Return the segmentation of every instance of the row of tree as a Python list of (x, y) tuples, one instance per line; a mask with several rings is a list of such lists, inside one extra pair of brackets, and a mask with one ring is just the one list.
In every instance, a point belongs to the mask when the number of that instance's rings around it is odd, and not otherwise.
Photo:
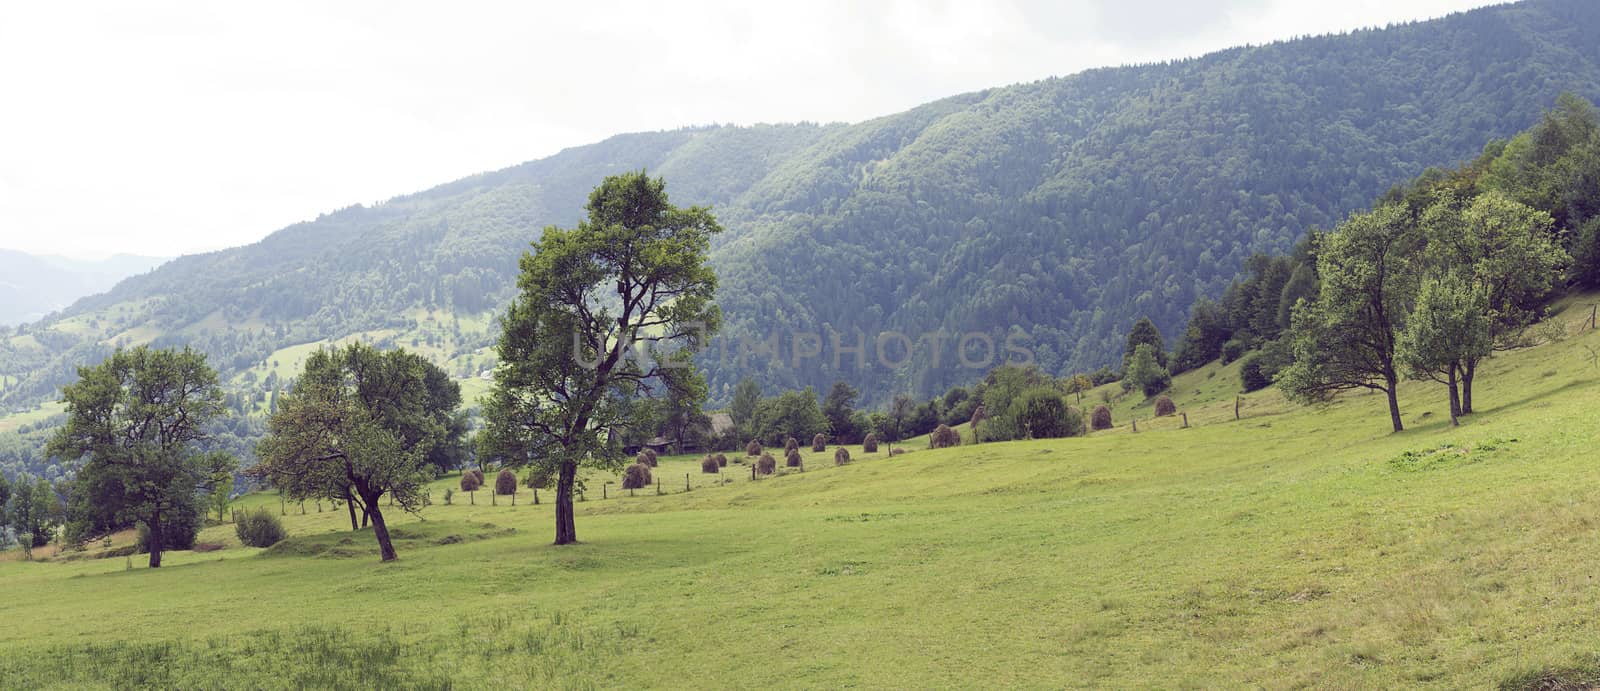
[(1197, 302), (1175, 357), (1177, 369), (1188, 369), (1215, 358), (1248, 358), (1240, 371), (1246, 391), (1277, 381), (1291, 397), (1304, 402), (1322, 401), (1343, 390), (1364, 389), (1385, 393), (1393, 430), (1404, 429), (1396, 389), (1404, 378), (1436, 381), (1444, 386), (1453, 422), (1474, 411), (1474, 386), (1483, 360), (1495, 352), (1527, 345), (1529, 328), (1545, 315), (1544, 305), (1562, 288), (1600, 286), (1600, 112), (1581, 98), (1565, 94), (1536, 126), (1510, 140), (1491, 142), (1476, 159), (1456, 169), (1434, 169), (1383, 196), (1371, 211), (1355, 214), (1331, 232), (1312, 232), (1287, 257), (1252, 257), (1249, 276), (1231, 285), (1220, 303)]

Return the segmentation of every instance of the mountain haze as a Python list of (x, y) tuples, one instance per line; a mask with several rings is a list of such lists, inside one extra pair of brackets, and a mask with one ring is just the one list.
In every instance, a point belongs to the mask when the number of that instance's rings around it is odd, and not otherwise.
[[(726, 230), (711, 253), (730, 338), (779, 335), (786, 350), (790, 331), (945, 333), (1031, 334), (1040, 364), (1053, 374), (1117, 363), (1127, 327), (1149, 315), (1172, 341), (1196, 297), (1218, 295), (1252, 253), (1282, 252), (1312, 227), (1326, 227), (1429, 166), (1453, 164), (1532, 124), (1563, 90), (1600, 101), (1600, 5), (1586, 0), (1530, 0), (1407, 25), (1227, 50), (1187, 61), (1113, 68), (956, 96), (867, 122), (698, 128), (625, 135), (367, 207), (355, 205), (284, 229), (251, 246), (181, 258), (74, 305), (57, 318), (0, 333), (0, 403), (12, 408), (51, 398), (79, 364), (101, 357), (118, 343), (194, 344), (227, 374), (261, 366), (285, 347), (354, 335), (429, 342), (463, 376), (480, 368), (494, 333), (487, 319), (512, 295), (518, 256), (546, 225), (575, 223), (587, 194), (604, 175), (643, 168), (665, 178), (675, 204), (711, 204)], [(898, 391), (927, 395), (982, 374), (949, 366), (955, 354), (947, 349), (937, 370), (926, 352), (902, 370), (834, 368), (831, 355), (792, 367), (739, 369), (736, 358), (705, 358), (714, 399), (724, 400), (739, 377), (753, 374), (770, 390), (852, 380), (873, 404)]]
[(151, 270), (165, 262), (167, 258), (119, 254), (100, 260), (82, 260), (56, 256), (30, 254), (14, 250), (0, 249), (0, 324), (12, 325), (41, 319), (51, 312), (63, 309), (82, 297), (108, 290), (124, 278)]

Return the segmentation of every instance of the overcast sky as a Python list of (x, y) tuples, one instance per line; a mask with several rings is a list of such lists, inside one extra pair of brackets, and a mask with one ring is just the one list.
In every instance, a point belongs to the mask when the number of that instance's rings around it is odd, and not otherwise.
[(894, 2), (811, 0), (800, 2), (369, 2), (9, 2), (0, 7), (0, 247), (90, 257), (117, 252), (174, 255), (250, 243), (283, 226), (352, 203), (370, 203), (486, 170), (501, 168), (623, 132), (717, 123), (860, 121), (961, 92), (1074, 73), (1092, 67), (1184, 57), (1242, 44), (1426, 18), (1490, 3), (1483, 0), (1111, 0)]

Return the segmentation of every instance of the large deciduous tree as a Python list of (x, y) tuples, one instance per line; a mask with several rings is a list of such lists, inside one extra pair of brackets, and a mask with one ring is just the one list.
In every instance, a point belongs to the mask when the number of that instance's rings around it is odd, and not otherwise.
[(168, 519), (179, 519), (179, 512), (193, 511), (199, 491), (209, 490), (212, 479), (231, 468), (232, 459), (223, 453), (202, 453), (198, 446), (207, 437), (203, 430), (208, 421), (226, 411), (215, 371), (207, 365), (203, 354), (190, 350), (157, 350), (142, 346), (131, 350), (118, 350), (99, 365), (79, 368), (79, 380), (62, 390), (68, 420), (49, 442), (49, 453), (65, 460), (87, 459), (75, 482), (98, 487), (96, 511), (113, 514), (118, 521), (142, 522), (148, 530), (149, 567), (160, 567)]
[(1447, 274), (1441, 277), (1424, 279), (1418, 294), (1417, 303), (1396, 343), (1396, 356), (1412, 377), (1430, 379), (1447, 385), (1452, 425), (1457, 425), (1464, 411), (1459, 385), (1468, 362), (1474, 362), (1490, 353), (1491, 339), (1486, 298), (1482, 289), (1454, 274)]
[(432, 472), (427, 456), (449, 436), (452, 416), (460, 401), (459, 387), (452, 382), (439, 383), (435, 366), (418, 355), (402, 350), (380, 351), (359, 342), (340, 349), (317, 351), (306, 359), (305, 370), (269, 420), (269, 434), (256, 448), (260, 463), (250, 473), (265, 478), (296, 501), (311, 498), (347, 501), (354, 530), (357, 510), (371, 523), (383, 562), (397, 558), (379, 501), (386, 493), (407, 512), (421, 511), (423, 489)]
[(1364, 388), (1386, 393), (1393, 431), (1404, 430), (1396, 390), (1401, 375), (1395, 358), (1396, 336), (1403, 326), (1417, 287), (1415, 254), (1421, 245), (1405, 207), (1387, 204), (1371, 212), (1354, 215), (1324, 240), (1317, 260), (1321, 285), (1317, 299), (1295, 308), (1290, 334), (1294, 362), (1279, 373), (1278, 381), (1290, 398), (1304, 402), (1325, 400), (1337, 392)]
[[(1449, 194), (1428, 208), (1420, 222), (1428, 240), (1428, 265), (1457, 275), (1467, 283), (1454, 292), (1468, 291), (1481, 295), (1481, 311), (1492, 350), (1506, 350), (1524, 345), (1523, 333), (1543, 316), (1542, 302), (1558, 285), (1568, 255), (1555, 240), (1551, 215), (1515, 201), (1499, 191), (1487, 191), (1468, 202)], [(1473, 413), (1473, 385), (1480, 361), (1490, 355), (1490, 350), (1465, 349), (1459, 366), (1460, 414)]]
[(718, 280), (705, 262), (711, 237), (722, 230), (708, 208), (679, 208), (669, 203), (663, 181), (636, 171), (606, 178), (589, 196), (586, 219), (572, 229), (549, 227), (520, 262), (519, 293), (503, 318), (495, 382), (484, 408), (488, 445), (514, 463), (535, 465), (556, 475), (555, 545), (576, 543), (573, 500), (580, 464), (620, 470), (624, 457), (610, 432), (626, 425), (633, 403), (665, 387), (681, 387), (700, 377), (689, 358), (721, 324), (720, 312), (712, 301)]

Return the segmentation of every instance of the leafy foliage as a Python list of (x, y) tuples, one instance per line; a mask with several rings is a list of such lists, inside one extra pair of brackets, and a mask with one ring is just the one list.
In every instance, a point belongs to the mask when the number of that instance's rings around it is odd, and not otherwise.
[(572, 502), (580, 463), (615, 469), (623, 463), (620, 449), (609, 432), (626, 427), (637, 402), (664, 389), (683, 392), (698, 388), (700, 375), (689, 359), (719, 327), (721, 313), (711, 301), (718, 278), (705, 263), (712, 237), (722, 230), (707, 208), (678, 208), (669, 202), (663, 181), (637, 172), (607, 177), (589, 196), (587, 218), (570, 230), (551, 226), (521, 261), (520, 292), (507, 311), (498, 348), (501, 365), (494, 371), (494, 386), (484, 407), (486, 446), (508, 463), (541, 465), (556, 473), (556, 545), (577, 542)]
[[(422, 358), (403, 349), (380, 351), (359, 342), (338, 350), (319, 350), (307, 358), (304, 371), (269, 422), (270, 434), (257, 448), (261, 463), (250, 471), (297, 500), (312, 498), (349, 502), (353, 530), (357, 508), (372, 522), (382, 561), (396, 558), (379, 502), (386, 494), (408, 512), (420, 511), (425, 483), (433, 475), (427, 461), (429, 452), (447, 436), (450, 420), (461, 398), (455, 383), (440, 387), (429, 386), (438, 368)], [(481, 486), (481, 475), (474, 479)]]
[(235, 461), (224, 453), (202, 453), (196, 445), (204, 439), (203, 423), (222, 413), (223, 396), (215, 372), (207, 365), (205, 356), (192, 350), (156, 350), (142, 346), (129, 351), (119, 350), (99, 365), (81, 368), (79, 380), (62, 390), (68, 413), (66, 424), (50, 439), (50, 453), (64, 459), (87, 458), (76, 482), (94, 501), (77, 505), (94, 516), (79, 516), (79, 520), (105, 519), (139, 523), (148, 529), (149, 565), (159, 568), (167, 534), (192, 545), (194, 531), (176, 527), (169, 532), (165, 523), (199, 523), (198, 494), (218, 477), (230, 473)]
[(251, 547), (266, 548), (278, 543), (288, 536), (278, 517), (263, 509), (245, 512), (236, 525), (236, 534), (242, 544)]

